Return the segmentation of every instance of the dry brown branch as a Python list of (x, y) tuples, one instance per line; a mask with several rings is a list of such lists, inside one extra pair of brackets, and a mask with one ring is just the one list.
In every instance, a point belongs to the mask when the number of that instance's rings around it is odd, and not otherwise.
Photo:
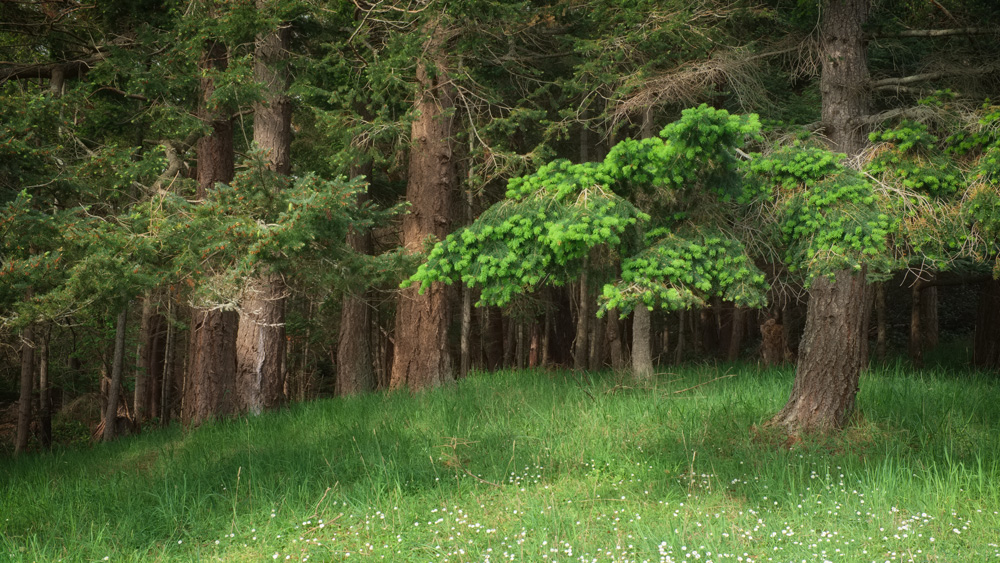
[(676, 391), (671, 392), (671, 394), (678, 394), (683, 393), (714, 382), (719, 380), (736, 376), (738, 374), (728, 374), (723, 376), (717, 377), (713, 379), (693, 386), (688, 388)]

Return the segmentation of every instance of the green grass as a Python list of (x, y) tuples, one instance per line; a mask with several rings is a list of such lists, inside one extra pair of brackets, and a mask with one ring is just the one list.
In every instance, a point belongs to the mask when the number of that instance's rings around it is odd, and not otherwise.
[(782, 406), (791, 385), (792, 373), (741, 366), (703, 367), (661, 375), (654, 388), (621, 387), (612, 375), (582, 376), (542, 371), (475, 375), (451, 387), (413, 396), (401, 393), (320, 401), (252, 419), (218, 422), (188, 434), (175, 427), (108, 445), (0, 461), (0, 561), (236, 561), (289, 560), (674, 562), (773, 561), (1000, 561), (1000, 454), (1000, 384), (988, 376), (940, 369), (909, 374), (901, 365), (864, 375), (857, 419), (842, 435), (789, 444), (782, 435), (752, 430)]

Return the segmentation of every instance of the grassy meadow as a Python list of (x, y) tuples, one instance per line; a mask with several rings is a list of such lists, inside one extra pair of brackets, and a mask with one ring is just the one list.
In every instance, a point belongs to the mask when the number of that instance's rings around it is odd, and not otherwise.
[(603, 562), (1000, 561), (1000, 386), (994, 377), (939, 368), (911, 373), (905, 365), (873, 370), (863, 376), (857, 418), (843, 435), (795, 442), (758, 426), (781, 407), (791, 387), (792, 369), (705, 365), (660, 374), (654, 387), (634, 388), (612, 374), (587, 375), (542, 371), (477, 374), (450, 387), (416, 395), (397, 393), (317, 401), (255, 418), (217, 422), (187, 433), (176, 427), (89, 448), (0, 459), (0, 561), (238, 561)]

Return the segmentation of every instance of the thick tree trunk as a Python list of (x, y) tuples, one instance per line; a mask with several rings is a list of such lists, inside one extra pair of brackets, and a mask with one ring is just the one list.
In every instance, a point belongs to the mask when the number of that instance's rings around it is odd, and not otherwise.
[[(338, 395), (348, 395), (374, 391), (376, 387), (372, 349), (372, 307), (364, 292), (345, 294), (342, 304), (337, 354), (337, 374), (336, 391)], [(348, 237), (348, 242), (357, 252), (370, 253), (372, 249), (371, 233), (352, 233)]]
[(35, 363), (35, 347), (33, 326), (29, 325), (22, 330), (21, 337), (20, 392), (19, 396), (17, 425), (15, 443), (15, 456), (26, 450), (29, 441), (32, 416), (33, 394)]
[(632, 359), (632, 372), (633, 378), (636, 382), (645, 383), (652, 379), (654, 373), (650, 343), (651, 325), (651, 313), (645, 305), (640, 303), (634, 310), (633, 318)]
[(861, 370), (863, 311), (861, 305), (866, 297), (866, 283), (864, 273), (843, 270), (836, 273), (834, 281), (822, 276), (814, 280), (811, 290), (804, 337), (800, 347), (800, 355), (790, 399), (783, 409), (771, 420), (771, 424), (783, 426), (791, 433), (834, 430), (843, 427), (853, 410)]
[(181, 414), (182, 423), (188, 427), (194, 427), (211, 418), (230, 415), (236, 411), (235, 371), (237, 314), (233, 311), (199, 309), (192, 312), (190, 353)]
[[(365, 289), (346, 293), (342, 302), (337, 354), (337, 372), (336, 391), (339, 396), (374, 391), (376, 387), (372, 341), (373, 327), (372, 306)], [(362, 231), (351, 230), (347, 236), (347, 243), (356, 253), (368, 255), (374, 251), (374, 242), (372, 232), (367, 229)], [(351, 170), (352, 176), (364, 175), (370, 180), (372, 169), (370, 162)], [(369, 199), (367, 192), (361, 192), (356, 196), (359, 207)]]
[(674, 361), (677, 365), (683, 361), (685, 353), (685, 346), (686, 342), (685, 337), (685, 323), (687, 316), (687, 311), (683, 309), (679, 311), (678, 318), (678, 323), (677, 342)]
[[(867, 356), (867, 313), (870, 309), (864, 272), (842, 270), (832, 279), (816, 278), (811, 289), (804, 336), (800, 348), (795, 381), (790, 399), (784, 408), (770, 423), (785, 427), (790, 432), (834, 430), (843, 427), (853, 409), (860, 373)], [(822, 69), (821, 85), (822, 115), (826, 134), (834, 148), (852, 157), (864, 148), (866, 141), (863, 119), (869, 110), (867, 62), (862, 27), (868, 15), (869, 0), (830, 0), (824, 4), (821, 21)]]
[(887, 328), (886, 295), (884, 282), (879, 282), (875, 284), (875, 303), (877, 330), (876, 345), (876, 358), (878, 362), (884, 363), (886, 359), (887, 347)]
[(211, 133), (199, 139), (197, 143), (197, 177), (198, 183), (197, 198), (204, 199), (217, 183), (227, 183), (232, 180), (234, 172), (233, 133), (233, 120), (226, 112), (216, 109), (210, 109), (210, 103), (216, 87), (213, 78), (206, 73), (216, 71), (225, 71), (228, 66), (228, 54), (225, 45), (217, 41), (212, 41), (207, 44), (200, 63), (203, 74), (201, 81), (201, 106), (199, 111), (201, 119), (210, 127)]
[(149, 402), (150, 374), (153, 340), (151, 329), (155, 311), (151, 299), (151, 294), (147, 294), (144, 298), (141, 313), (138, 349), (136, 357), (134, 394), (133, 399), (135, 420), (141, 423), (147, 418), (150, 408)]
[(622, 332), (621, 327), (622, 323), (619, 314), (617, 310), (609, 310), (607, 313), (607, 321), (605, 337), (607, 342), (612, 368), (614, 372), (619, 373), (623, 372), (626, 368), (622, 347), (621, 336)]
[(786, 356), (787, 347), (784, 328), (775, 318), (769, 318), (760, 326), (760, 330), (762, 338), (761, 351), (763, 364), (766, 366), (773, 366), (782, 364), (785, 360)]
[[(236, 313), (215, 309), (196, 309), (192, 314), (187, 369), (182, 395), (181, 419), (185, 426), (196, 426), (208, 418), (231, 414), (236, 383), (236, 362), (234, 341), (238, 319)], [(210, 101), (216, 86), (210, 72), (225, 70), (229, 64), (226, 47), (218, 41), (212, 41), (207, 44), (200, 63), (202, 68), (200, 118), (211, 127), (211, 133), (197, 141), (197, 156), (198, 197), (203, 200), (216, 183), (230, 183), (234, 174), (233, 126), (231, 117), (223, 109), (212, 109)]]
[(50, 327), (46, 327), (40, 337), (39, 362), (39, 441), (42, 448), (48, 450), (52, 445), (52, 407), (51, 384), (49, 372), (49, 355)]
[(744, 328), (744, 310), (737, 306), (733, 305), (731, 312), (729, 332), (727, 344), (726, 357), (727, 361), (734, 362), (739, 359), (740, 352), (742, 347)]
[(502, 311), (499, 307), (492, 306), (487, 308), (487, 313), (485, 316), (485, 322), (486, 326), (484, 330), (486, 337), (485, 355), (488, 369), (495, 371), (503, 367), (504, 353), (504, 327)]
[[(237, 333), (236, 364), (239, 410), (259, 414), (262, 410), (276, 407), (284, 403), (284, 365), (286, 348), (284, 322), (285, 316), (286, 287), (281, 277), (273, 273), (267, 273), (249, 281), (241, 296), (241, 311)], [(262, 152), (268, 169), (276, 174), (286, 176), (290, 173), (291, 122), (292, 106), (287, 93), (290, 82), (287, 64), (290, 27), (281, 24), (278, 29), (258, 37), (255, 50), (254, 75), (257, 82), (263, 86), (264, 100), (254, 105), (254, 143)], [(272, 4), (272, 0), (257, 0), (257, 9), (264, 11)]]
[[(428, 58), (417, 63), (417, 76), (419, 91), (416, 103), (417, 116), (411, 127), (411, 143), (407, 199), (412, 206), (403, 221), (403, 244), (408, 253), (422, 252), (425, 241), (430, 234), (442, 240), (450, 230), (450, 214), (456, 179), (456, 170), (453, 156), (454, 114), (456, 92), (451, 84), (445, 59), (444, 30), (434, 28), (424, 48)], [(415, 286), (400, 291), (397, 309), (394, 358), (390, 383), (390, 389), (408, 388), (416, 391), (454, 380), (453, 364), (448, 342), (448, 329), (451, 318), (448, 294), (443, 284), (435, 283), (421, 296)]]
[(924, 349), (923, 338), (923, 332), (921, 314), (922, 310), (921, 303), (922, 284), (918, 281), (911, 287), (911, 312), (909, 342), (909, 353), (910, 359), (914, 366), (919, 368), (923, 367), (923, 355)]
[(116, 438), (118, 427), (118, 416), (120, 397), (120, 391), (124, 368), (124, 360), (127, 314), (127, 306), (119, 313), (116, 325), (116, 331), (112, 369), (108, 390), (108, 397), (106, 410), (104, 414), (104, 424), (103, 441), (108, 442)]
[(239, 411), (259, 414), (264, 410), (279, 406), (284, 400), (284, 378), (283, 367), (285, 348), (285, 288), (282, 278), (275, 273), (249, 281), (250, 285), (242, 293), (236, 345), (236, 385)]
[[(589, 305), (590, 301), (587, 283), (587, 275), (585, 271), (581, 276), (578, 283), (578, 301), (576, 325), (576, 336), (574, 342), (573, 356), (574, 360), (574, 369), (579, 370), (586, 370), (588, 366), (589, 352), (589, 345), (588, 341), (589, 335), (590, 309)], [(587, 265), (585, 261), (584, 268), (586, 269)]]
[[(176, 328), (171, 314), (172, 302), (168, 301), (168, 310), (165, 320), (166, 328), (160, 398), (160, 423), (165, 426), (170, 423), (172, 417), (174, 376), (176, 352)], [(172, 299), (171, 295), (168, 299)]]
[(864, 118), (869, 114), (870, 102), (868, 93), (869, 75), (862, 27), (868, 15), (870, 0), (829, 0), (823, 4), (821, 25), (822, 71), (820, 86), (822, 98), (822, 120), (825, 132), (834, 149), (843, 152), (852, 157), (860, 152), (867, 144), (867, 133), (864, 126)]
[(939, 331), (938, 298), (938, 287), (935, 285), (926, 285), (921, 292), (920, 299), (922, 330), (922, 338), (925, 351), (929, 351), (935, 349), (938, 345), (940, 340)]
[(996, 370), (1000, 368), (1000, 281), (991, 279), (984, 282), (980, 294), (976, 323), (973, 361), (976, 366), (983, 368)]
[(606, 355), (606, 350), (605, 346), (606, 340), (604, 337), (606, 331), (607, 317), (599, 318), (595, 317), (591, 319), (591, 329), (589, 337), (590, 346), (589, 357), (589, 368), (593, 371), (599, 371), (604, 367)]

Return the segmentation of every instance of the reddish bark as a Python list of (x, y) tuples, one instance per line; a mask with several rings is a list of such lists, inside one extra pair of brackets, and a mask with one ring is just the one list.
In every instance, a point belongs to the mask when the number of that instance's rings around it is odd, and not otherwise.
[[(411, 203), (410, 212), (403, 219), (403, 244), (408, 253), (422, 252), (425, 240), (431, 235), (443, 240), (450, 228), (450, 212), (456, 184), (456, 170), (453, 157), (454, 113), (456, 92), (450, 81), (445, 57), (444, 30), (432, 29), (425, 50), (427, 57), (418, 62), (417, 73), (419, 92), (416, 103), (416, 117), (412, 125), (407, 200)], [(443, 285), (435, 283), (422, 296), (414, 286), (400, 291), (397, 311), (394, 356), (390, 389), (407, 388), (416, 390), (438, 385), (454, 379), (453, 364), (448, 342), (448, 331), (451, 315), (448, 293)]]

